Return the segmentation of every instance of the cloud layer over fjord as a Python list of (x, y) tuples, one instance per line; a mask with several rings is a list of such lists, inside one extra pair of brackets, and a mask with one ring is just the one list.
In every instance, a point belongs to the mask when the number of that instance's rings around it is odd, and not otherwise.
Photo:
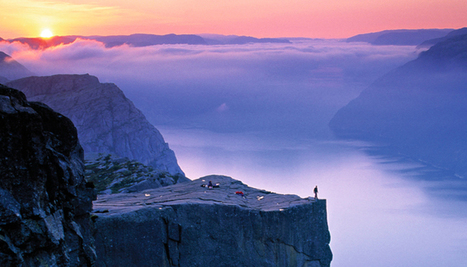
[(161, 45), (145, 47), (130, 47), (125, 45), (108, 49), (100, 42), (78, 39), (73, 43), (43, 50), (30, 50), (20, 43), (9, 44), (0, 42), (0, 48), (38, 75), (47, 75), (69, 73), (88, 73), (96, 76), (103, 82), (116, 83), (139, 108), (144, 112), (151, 122), (157, 125), (175, 124), (218, 131), (237, 131), (282, 128), (296, 128), (302, 131), (314, 131), (326, 124), (334, 112), (354, 97), (369, 84), (384, 73), (416, 57), (415, 47), (399, 46), (373, 46), (365, 44), (347, 43), (334, 40), (298, 40), (290, 44), (260, 44), (211, 46), (201, 45)]

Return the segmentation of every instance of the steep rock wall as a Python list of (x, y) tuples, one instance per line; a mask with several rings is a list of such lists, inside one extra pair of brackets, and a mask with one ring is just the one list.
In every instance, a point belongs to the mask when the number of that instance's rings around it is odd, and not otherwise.
[(147, 121), (145, 117), (114, 83), (100, 83), (96, 77), (87, 75), (59, 75), (39, 77), (29, 77), (9, 82), (8, 85), (25, 93), (28, 99), (45, 103), (57, 111), (70, 118), (78, 130), (79, 138), (86, 154), (98, 153), (111, 154), (136, 160), (146, 165), (151, 166), (158, 170), (167, 172), (173, 175), (184, 175), (177, 162), (173, 151), (168, 147), (159, 131)]
[[(325, 200), (304, 199), (291, 195), (281, 195), (248, 187), (240, 182), (227, 177), (213, 176), (190, 182), (135, 194), (112, 195), (101, 198), (95, 203), (97, 233), (96, 238), (96, 246), (99, 258), (98, 266), (286, 266), (324, 267), (330, 265), (332, 254), (329, 247), (330, 235), (328, 230)], [(207, 189), (200, 186), (208, 180), (221, 184), (219, 188)], [(236, 194), (237, 190), (243, 192), (244, 196)]]
[(28, 102), (22, 92), (0, 85), (0, 238), (0, 266), (93, 266), (96, 258), (92, 235), (93, 229), (90, 213), (95, 195), (92, 185), (85, 183), (83, 172), (83, 151), (78, 141), (76, 129), (70, 120), (41, 103)]

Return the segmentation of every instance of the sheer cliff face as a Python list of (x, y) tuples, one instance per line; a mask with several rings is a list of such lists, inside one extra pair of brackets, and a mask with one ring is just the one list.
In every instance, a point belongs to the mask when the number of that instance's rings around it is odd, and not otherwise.
[(145, 117), (123, 93), (116, 85), (107, 83), (99, 83), (98, 78), (88, 75), (56, 75), (45, 77), (30, 77), (12, 81), (8, 85), (24, 92), (29, 99), (44, 102), (55, 110), (70, 118), (78, 129), (79, 138), (86, 154), (99, 153), (111, 154), (136, 160), (144, 164), (174, 175), (183, 173), (178, 165), (174, 154), (157, 129), (147, 121)]
[[(206, 267), (229, 266), (291, 266), (324, 267), (330, 266), (332, 255), (329, 245), (330, 235), (328, 230), (325, 200), (304, 199), (293, 195), (281, 195), (248, 187), (239, 181), (223, 176), (210, 176), (189, 182), (133, 194), (104, 196), (94, 203), (97, 230), (96, 239), (96, 247), (99, 260), (97, 266), (201, 266)], [(200, 186), (210, 181), (220, 187), (208, 188)], [(244, 195), (237, 194), (240, 190)]]
[(417, 59), (389, 73), (374, 83), (335, 115), (330, 124), (331, 129), (340, 137), (382, 142), (389, 145), (389, 149), (396, 153), (400, 153), (425, 162), (448, 169), (462, 176), (467, 176), (467, 141), (465, 137), (467, 133), (467, 66), (467, 35), (463, 34), (446, 40), (435, 45), (425, 52), (421, 53)]
[(22, 92), (0, 85), (0, 246), (0, 266), (92, 266), (96, 258), (92, 235), (93, 230), (90, 214), (92, 207), (92, 201), (95, 197), (94, 189), (85, 182), (83, 172), (83, 151), (78, 141), (76, 129), (70, 120), (41, 103), (27, 102)]

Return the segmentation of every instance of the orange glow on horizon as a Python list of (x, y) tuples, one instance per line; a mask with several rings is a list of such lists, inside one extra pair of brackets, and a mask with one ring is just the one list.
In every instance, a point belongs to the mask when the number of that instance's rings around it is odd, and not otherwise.
[(53, 37), (54, 35), (50, 29), (45, 29), (41, 32), (40, 36), (41, 38), (45, 38), (45, 39)]
[(43, 0), (0, 0), (3, 16), (0, 38), (33, 37), (42, 30), (39, 28), (45, 25), (54, 29), (54, 35), (110, 35), (140, 33), (165, 34), (173, 33), (180, 34), (193, 34), (208, 33), (246, 35), (258, 37), (302, 37), (325, 38), (346, 38), (357, 34), (392, 29), (449, 28), (467, 27), (467, 1), (451, 0), (434, 0), (428, 2), (424, 0), (384, 0), (376, 2), (367, 0), (337, 0), (325, 2), (318, 0), (239, 0), (232, 2), (222, 2), (210, 0), (182, 0), (162, 1), (142, 0), (130, 3), (125, 0), (103, 0), (98, 2), (89, 0), (69, 0), (65, 2), (54, 0), (47, 1)]

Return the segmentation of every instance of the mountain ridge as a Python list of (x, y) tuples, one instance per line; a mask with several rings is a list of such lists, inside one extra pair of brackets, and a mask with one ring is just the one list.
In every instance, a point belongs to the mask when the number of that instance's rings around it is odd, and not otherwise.
[(360, 34), (351, 37), (346, 39), (347, 42), (367, 42), (374, 45), (419, 45), (425, 41), (432, 39), (446, 36), (450, 32), (455, 29), (400, 29), (398, 30), (386, 30), (377, 32)]
[(425, 41), (419, 45), (418, 45), (417, 49), (418, 48), (430, 47), (435, 44), (446, 40), (455, 36), (467, 34), (467, 27), (464, 27), (450, 32), (445, 36), (443, 37), (431, 39)]
[(219, 45), (236, 44), (259, 43), (291, 43), (287, 38), (258, 38), (247, 36), (234, 36), (212, 35), (208, 38), (193, 34), (169, 34), (163, 35), (136, 33), (137, 34), (123, 35), (116, 35), (102, 36), (98, 35), (86, 36), (78, 35), (58, 36), (54, 36), (50, 38), (42, 38), (38, 37), (34, 38), (21, 37), (12, 39), (4, 40), (3, 41), (11, 43), (18, 42), (29, 45), (33, 49), (45, 49), (60, 45), (64, 45), (72, 43), (78, 39), (99, 41), (109, 48), (126, 44), (127, 45), (135, 47), (142, 47), (155, 45), (172, 44), (205, 45)]

